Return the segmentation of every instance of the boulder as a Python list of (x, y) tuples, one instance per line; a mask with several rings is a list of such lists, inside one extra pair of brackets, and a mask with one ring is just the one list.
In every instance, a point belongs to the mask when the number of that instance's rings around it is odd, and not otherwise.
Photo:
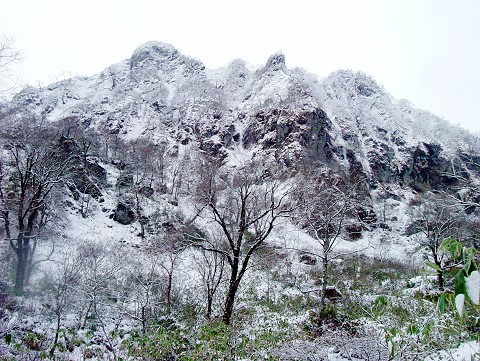
[(305, 264), (308, 265), (315, 265), (317, 262), (316, 256), (315, 258), (314, 256), (307, 254), (303, 254), (300, 258), (300, 262)]
[(136, 215), (132, 205), (128, 202), (123, 201), (125, 202), (119, 202), (114, 212), (113, 219), (114, 220), (119, 223), (123, 225), (127, 225), (131, 224), (136, 221)]
[(127, 188), (132, 187), (134, 182), (133, 179), (133, 175), (129, 173), (123, 172), (118, 178), (116, 183), (116, 187), (119, 188)]
[(327, 286), (325, 293), (325, 296), (328, 300), (333, 301), (338, 301), (342, 299), (343, 297), (342, 293), (334, 286)]
[(97, 179), (100, 184), (105, 185), (107, 184), (107, 173), (106, 169), (99, 165), (97, 162), (89, 161), (87, 164), (86, 169), (87, 173), (91, 175)]
[(362, 236), (363, 226), (361, 223), (357, 222), (346, 225), (345, 230), (349, 238), (349, 240), (354, 241), (360, 239)]
[(146, 197), (151, 197), (154, 193), (154, 189), (152, 187), (146, 186), (142, 186), (139, 191), (140, 193), (141, 194)]

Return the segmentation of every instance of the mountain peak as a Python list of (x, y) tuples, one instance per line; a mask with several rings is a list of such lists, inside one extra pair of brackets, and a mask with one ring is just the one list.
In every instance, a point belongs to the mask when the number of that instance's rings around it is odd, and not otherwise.
[(348, 91), (352, 95), (360, 95), (366, 97), (370, 97), (376, 94), (379, 95), (385, 95), (387, 94), (383, 87), (376, 82), (372, 77), (360, 71), (355, 71), (348, 69), (341, 69), (332, 73), (326, 78), (325, 83), (343, 88)]
[(171, 44), (155, 41), (150, 41), (137, 48), (132, 55), (130, 62), (130, 68), (136, 67), (140, 63), (146, 60), (155, 61), (169, 61), (177, 58), (180, 54), (176, 48)]
[(284, 70), (286, 67), (285, 60), (285, 56), (282, 52), (278, 52), (270, 56), (266, 64), (265, 68), (268, 69), (275, 71), (278, 70)]

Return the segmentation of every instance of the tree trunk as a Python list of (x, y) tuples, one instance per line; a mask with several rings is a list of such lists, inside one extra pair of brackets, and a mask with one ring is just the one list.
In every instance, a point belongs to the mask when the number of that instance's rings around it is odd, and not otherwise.
[(207, 320), (209, 320), (211, 319), (212, 309), (213, 299), (213, 295), (209, 292), (207, 296), (207, 309), (206, 316)]
[(49, 352), (50, 356), (53, 357), (54, 353), (58, 343), (59, 333), (60, 328), (61, 324), (61, 313), (59, 312), (57, 312), (57, 321), (54, 339), (52, 346)]
[(329, 261), (327, 257), (323, 257), (323, 266), (322, 285), (321, 298), (320, 305), (320, 309), (324, 309), (323, 308), (325, 304), (326, 295), (326, 291), (328, 283), (328, 265)]
[(172, 267), (172, 271), (170, 272), (168, 272), (168, 278), (166, 294), (167, 304), (167, 313), (169, 313), (170, 315), (171, 309), (171, 296), (172, 292), (173, 276), (173, 264)]
[(23, 295), (24, 291), (24, 286), (28, 263), (29, 250), (30, 246), (29, 245), (29, 241), (24, 239), (23, 237), (19, 237), (18, 245), (16, 250), (17, 258), (17, 262), (15, 282), (15, 293), (18, 295)]
[(441, 270), (437, 270), (437, 280), (439, 288), (439, 291), (442, 292), (444, 291), (444, 283), (443, 272)]
[(442, 267), (441, 261), (438, 258), (438, 256), (435, 252), (434, 257), (434, 262), (440, 269), (441, 270), (437, 270), (437, 281), (440, 293), (444, 291), (444, 281)]
[(233, 312), (234, 303), (237, 290), (238, 290), (238, 282), (235, 281), (230, 283), (225, 302), (224, 313), (222, 319), (223, 323), (227, 325), (230, 325)]
[(135, 186), (135, 199), (136, 203), (135, 206), (136, 216), (139, 222), (141, 230), (139, 235), (142, 239), (145, 238), (145, 227), (143, 218), (141, 213), (140, 202), (140, 198), (139, 194), (140, 190), (138, 189), (139, 185), (137, 183)]
[(146, 316), (145, 307), (147, 306), (142, 306), (141, 310), (142, 320), (141, 318), (142, 326), (142, 331), (144, 335), (146, 332)]
[(26, 226), (23, 221), (23, 220), (19, 215), (18, 219), (19, 231), (17, 239), (17, 246), (13, 247), (17, 255), (17, 263), (15, 283), (15, 293), (18, 295), (23, 295), (24, 291), (25, 282), (29, 265), (31, 248), (30, 240), (38, 214), (38, 208), (35, 208), (28, 216)]
[(25, 287), (29, 286), (32, 273), (35, 265), (33, 261), (33, 258), (35, 254), (37, 245), (37, 240), (38, 239), (34, 238), (32, 243), (29, 244), (28, 251), (24, 281), (24, 287)]
[(230, 325), (232, 316), (236, 293), (241, 280), (241, 275), (238, 279), (239, 269), (239, 258), (240, 252), (239, 248), (233, 250), (234, 256), (234, 260), (232, 265), (231, 263), (231, 272), (227, 294), (225, 301), (224, 308), (224, 312), (222, 318), (222, 322), (227, 325)]

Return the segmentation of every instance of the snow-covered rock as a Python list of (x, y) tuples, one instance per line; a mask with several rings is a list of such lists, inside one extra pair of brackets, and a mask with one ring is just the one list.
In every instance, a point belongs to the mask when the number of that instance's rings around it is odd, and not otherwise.
[(205, 151), (224, 157), (235, 147), (253, 147), (272, 153), (271, 148), (282, 146), (273, 155), (278, 159), (292, 165), (304, 160), (317, 161), (341, 168), (352, 174), (363, 173), (374, 185), (377, 181), (406, 184), (414, 188), (431, 187), (438, 188), (442, 184), (456, 181), (447, 175), (453, 169), (467, 176), (474, 171), (465, 166), (469, 154), (478, 154), (477, 138), (465, 130), (451, 125), (445, 120), (425, 111), (414, 108), (407, 100), (396, 100), (368, 75), (340, 69), (323, 79), (299, 69), (288, 69), (284, 54), (273, 54), (262, 68), (253, 69), (239, 58), (221, 69), (206, 69), (202, 62), (181, 54), (174, 46), (160, 42), (148, 42), (135, 50), (130, 58), (112, 66), (89, 78), (81, 77), (63, 80), (40, 89), (29, 87), (18, 93), (7, 108), (34, 113), (51, 122), (71, 117), (87, 127), (106, 133), (116, 134), (125, 139), (148, 138), (158, 143), (162, 142), (187, 144), (192, 142)]

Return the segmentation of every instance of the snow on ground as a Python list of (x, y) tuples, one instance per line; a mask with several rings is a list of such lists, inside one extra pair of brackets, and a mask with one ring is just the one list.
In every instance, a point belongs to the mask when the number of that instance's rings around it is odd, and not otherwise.
[(471, 361), (480, 359), (480, 347), (479, 342), (475, 341), (471, 341), (460, 345), (458, 348), (450, 350), (444, 350), (432, 355), (425, 359), (425, 361), (443, 361), (447, 360), (452, 361)]
[(230, 167), (237, 167), (247, 163), (247, 162), (253, 158), (253, 156), (258, 149), (256, 147), (252, 147), (248, 149), (245, 149), (242, 144), (235, 144), (233, 149), (228, 150), (229, 156), (227, 159), (227, 165)]
[(134, 226), (124, 226), (109, 218), (107, 214), (100, 211), (91, 211), (88, 217), (84, 218), (80, 216), (74, 211), (67, 215), (69, 221), (70, 227), (65, 230), (65, 234), (70, 238), (74, 240), (96, 242), (110, 243), (131, 240), (135, 230)]
[[(421, 262), (421, 258), (418, 254), (418, 244), (414, 242), (409, 238), (392, 232), (388, 232), (382, 229), (375, 229), (369, 232), (363, 231), (363, 237), (355, 241), (350, 241), (339, 238), (333, 251), (333, 255), (337, 256), (355, 254), (362, 254), (376, 259), (385, 260), (392, 260), (404, 262), (407, 254), (412, 266), (417, 266)], [(322, 248), (319, 242), (291, 223), (286, 221), (280, 224), (272, 233), (268, 242), (284, 249), (296, 250), (300, 252), (304, 251), (320, 255), (322, 254)]]

